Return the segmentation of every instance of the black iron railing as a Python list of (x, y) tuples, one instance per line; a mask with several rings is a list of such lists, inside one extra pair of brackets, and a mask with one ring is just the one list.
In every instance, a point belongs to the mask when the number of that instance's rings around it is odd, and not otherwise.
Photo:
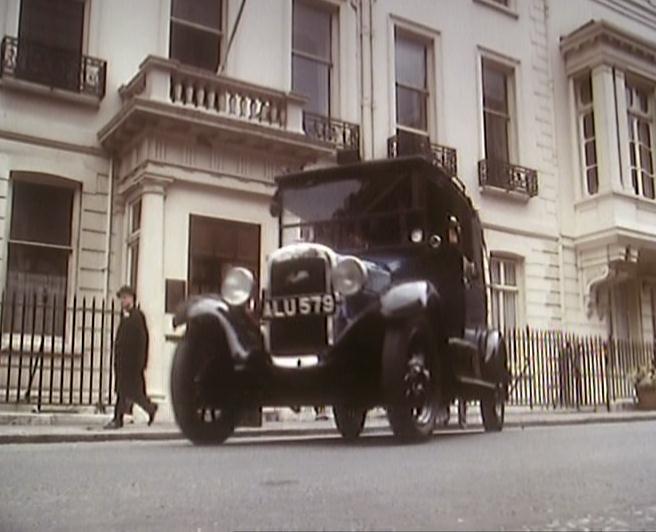
[(430, 158), (432, 162), (444, 170), (451, 177), (457, 176), (458, 169), (457, 164), (457, 152), (455, 148), (432, 143), (428, 137), (416, 135), (408, 135), (408, 142), (409, 146), (404, 145), (403, 135), (398, 134), (388, 138), (387, 145), (387, 153), (389, 158), (393, 158), (410, 155), (422, 155)]
[(64, 299), (55, 297), (20, 296), (14, 294), (0, 299), (0, 321), (2, 328), (0, 339), (0, 403), (20, 403), (35, 404), (38, 410), (45, 405), (88, 405), (95, 406), (100, 410), (114, 402), (114, 385), (113, 349), (115, 332), (120, 316), (113, 303), (83, 298)]
[(348, 122), (339, 120), (314, 113), (308, 112), (303, 112), (303, 127), (307, 136), (314, 139), (331, 143), (338, 149), (359, 151), (360, 147), (360, 129), (358, 125)]
[(609, 410), (613, 402), (636, 398), (632, 377), (637, 369), (656, 360), (656, 350), (654, 344), (571, 334), (556, 330), (534, 330), (526, 328), (508, 330), (505, 334), (508, 351), (508, 364), (511, 375), (508, 403), (512, 405), (559, 408), (604, 407)]
[(478, 167), (479, 175), (479, 185), (482, 187), (492, 187), (525, 194), (530, 197), (538, 195), (538, 178), (537, 171), (532, 169), (509, 163), (504, 161), (489, 159), (484, 159), (479, 161)]
[(107, 65), (106, 61), (67, 50), (50, 47), (36, 42), (18, 39), (14, 37), (5, 36), (2, 41), (0, 52), (0, 78), (8, 78), (32, 82), (52, 88), (56, 88), (87, 95), (101, 99), (105, 96), (106, 74)]

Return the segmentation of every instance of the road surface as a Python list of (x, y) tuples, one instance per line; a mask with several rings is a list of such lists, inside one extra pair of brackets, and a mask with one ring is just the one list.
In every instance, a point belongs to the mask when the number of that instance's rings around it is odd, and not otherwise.
[(656, 422), (627, 423), (512, 429), (494, 435), (471, 430), (444, 433), (421, 445), (398, 445), (387, 435), (370, 435), (351, 445), (332, 437), (255, 440), (236, 439), (221, 447), (194, 447), (183, 441), (7, 445), (0, 447), (0, 529), (15, 532), (38, 530), (181, 530), (304, 530), (421, 529), (476, 530), (656, 530)]

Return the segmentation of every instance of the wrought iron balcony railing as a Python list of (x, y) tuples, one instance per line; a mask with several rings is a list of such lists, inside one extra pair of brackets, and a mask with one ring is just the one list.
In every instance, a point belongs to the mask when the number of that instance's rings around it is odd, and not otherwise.
[(418, 135), (412, 135), (408, 137), (409, 142), (404, 144), (403, 135), (398, 134), (388, 138), (387, 145), (387, 149), (388, 157), (393, 158), (410, 155), (422, 155), (430, 158), (432, 162), (443, 169), (449, 176), (456, 177), (458, 169), (457, 166), (457, 149), (437, 144), (431, 143), (429, 138)]
[(107, 65), (106, 61), (67, 50), (50, 47), (42, 44), (13, 37), (5, 36), (2, 41), (0, 52), (0, 78), (21, 80), (86, 95), (101, 99), (105, 96), (106, 73)]
[(359, 151), (360, 147), (360, 130), (359, 125), (344, 121), (305, 111), (303, 114), (303, 128), (307, 136), (314, 139), (330, 143), (339, 149)]
[(538, 176), (536, 170), (531, 169), (499, 160), (484, 159), (479, 161), (478, 167), (479, 173), (479, 185), (482, 187), (492, 187), (502, 189), (511, 192), (517, 192), (525, 194), (529, 197), (537, 196), (538, 192)]

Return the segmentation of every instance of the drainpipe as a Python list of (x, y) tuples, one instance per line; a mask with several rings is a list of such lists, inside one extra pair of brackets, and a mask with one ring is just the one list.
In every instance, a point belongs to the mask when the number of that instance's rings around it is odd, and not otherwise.
[(373, 59), (374, 47), (373, 24), (373, 4), (375, 0), (367, 0), (369, 11), (368, 21), (369, 37), (369, 46), (368, 53), (369, 57), (370, 83), (369, 104), (370, 118), (371, 157), (375, 158), (375, 126), (374, 124), (375, 118), (374, 107), (375, 109), (374, 100), (374, 74)]
[(111, 258), (111, 233), (113, 229), (113, 201), (115, 170), (116, 167), (114, 154), (111, 154), (109, 164), (109, 177), (107, 201), (107, 219), (106, 228), (105, 257), (104, 274), (103, 299), (106, 300), (109, 294), (109, 290)]

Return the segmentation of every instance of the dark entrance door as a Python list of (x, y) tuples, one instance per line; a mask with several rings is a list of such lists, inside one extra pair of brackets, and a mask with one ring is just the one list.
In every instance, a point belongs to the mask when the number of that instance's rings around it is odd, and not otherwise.
[(205, 293), (219, 293), (225, 273), (232, 267), (239, 266), (247, 268), (258, 278), (260, 254), (260, 225), (222, 219), (192, 215), (190, 219), (189, 258), (189, 276), (188, 283), (190, 295)]

